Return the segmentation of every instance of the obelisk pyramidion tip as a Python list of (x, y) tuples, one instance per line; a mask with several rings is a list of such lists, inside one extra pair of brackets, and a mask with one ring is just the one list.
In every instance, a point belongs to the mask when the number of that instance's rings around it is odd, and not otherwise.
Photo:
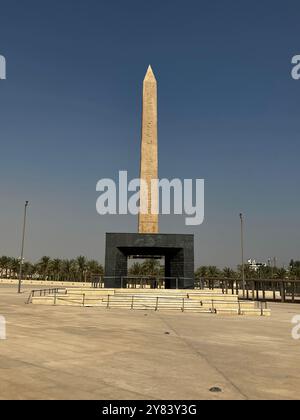
[(146, 80), (149, 79), (147, 80), (151, 79), (155, 79), (155, 76), (153, 71), (151, 65), (149, 65), (145, 78)]

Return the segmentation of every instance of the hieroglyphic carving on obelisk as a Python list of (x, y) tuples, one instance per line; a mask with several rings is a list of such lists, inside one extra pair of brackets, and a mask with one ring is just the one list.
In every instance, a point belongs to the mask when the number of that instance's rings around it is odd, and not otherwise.
[(141, 159), (141, 166), (140, 177), (142, 181), (140, 191), (140, 205), (141, 209), (139, 216), (139, 233), (158, 233), (158, 213), (157, 215), (158, 191), (157, 186), (150, 181), (158, 179), (158, 151), (157, 118), (157, 82), (150, 65), (145, 77), (143, 85), (143, 103), (142, 126)]

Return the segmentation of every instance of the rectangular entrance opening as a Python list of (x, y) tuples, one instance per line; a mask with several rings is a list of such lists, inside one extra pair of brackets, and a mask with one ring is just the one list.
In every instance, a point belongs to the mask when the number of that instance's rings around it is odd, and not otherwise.
[(159, 289), (163, 289), (166, 288), (166, 279), (165, 281), (166, 274), (165, 255), (128, 255), (127, 260), (127, 270), (126, 287), (131, 288)]

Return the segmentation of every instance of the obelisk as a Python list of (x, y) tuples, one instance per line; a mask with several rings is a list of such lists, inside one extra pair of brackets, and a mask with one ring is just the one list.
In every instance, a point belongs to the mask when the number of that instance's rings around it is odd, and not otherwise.
[(158, 180), (158, 158), (157, 109), (157, 82), (151, 67), (149, 65), (143, 84), (143, 99), (142, 122), (141, 160), (140, 175), (141, 182), (140, 193), (139, 233), (143, 234), (152, 233), (158, 233), (159, 228), (158, 223), (157, 205), (158, 201), (158, 190), (152, 180)]

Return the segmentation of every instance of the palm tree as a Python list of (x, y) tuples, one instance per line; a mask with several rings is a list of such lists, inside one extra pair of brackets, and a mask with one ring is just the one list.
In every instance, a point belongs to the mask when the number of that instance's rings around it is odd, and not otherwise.
[(155, 259), (148, 259), (144, 261), (141, 267), (141, 271), (143, 275), (148, 276), (155, 276), (160, 275), (161, 271), (161, 266), (159, 260)]
[(207, 277), (208, 277), (208, 267), (206, 266), (202, 266), (197, 269), (195, 274), (197, 278), (202, 277), (202, 278)]
[(92, 274), (96, 274), (103, 275), (104, 271), (103, 266), (100, 264), (95, 260), (89, 260), (88, 262), (87, 260), (86, 267), (87, 272), (90, 276)]
[(9, 264), (10, 274), (10, 278), (17, 278), (20, 266), (20, 261), (16, 258), (10, 258)]
[(38, 272), (39, 276), (41, 276), (43, 280), (47, 280), (48, 273), (50, 266), (51, 259), (47, 256), (45, 256), (41, 258), (37, 265)]
[(69, 281), (71, 277), (72, 271), (74, 265), (74, 261), (72, 260), (63, 260), (61, 266), (62, 279), (65, 281)]
[(261, 266), (258, 272), (259, 278), (264, 279), (271, 279), (272, 277), (272, 267), (268, 266)]
[(25, 262), (23, 265), (23, 271), (24, 277), (25, 279), (32, 278), (32, 277), (34, 273), (35, 269), (34, 265), (29, 262)]
[(279, 270), (278, 268), (275, 275), (277, 279), (285, 279), (287, 276), (287, 272), (284, 268), (280, 268)]
[(129, 275), (132, 276), (138, 276), (142, 275), (142, 265), (140, 263), (136, 262), (135, 262), (129, 270)]
[(297, 261), (291, 260), (290, 264), (289, 277), (292, 279), (299, 279), (300, 277), (300, 261)]
[(225, 267), (222, 272), (223, 276), (228, 279), (234, 279), (236, 276), (236, 272), (230, 268), (229, 267)]
[(300, 277), (300, 268), (296, 267), (293, 267), (289, 272), (289, 277), (292, 279), (299, 279)]
[[(255, 279), (257, 277), (257, 273), (251, 268), (249, 264), (245, 264), (244, 267), (245, 278), (248, 279)], [(240, 264), (238, 267), (239, 276), (242, 277), (242, 267)]]
[(85, 273), (87, 264), (87, 261), (85, 257), (83, 256), (79, 256), (78, 258), (77, 256), (76, 262), (80, 278), (80, 281), (83, 281), (85, 277)]
[(104, 273), (104, 269), (102, 265), (95, 260), (88, 260), (86, 264), (86, 280), (90, 282), (94, 281), (95, 278), (99, 279)]
[[(98, 261), (94, 260), (87, 261), (85, 257), (80, 256), (75, 260), (62, 260), (58, 258), (51, 260), (49, 256), (44, 256), (35, 264), (28, 262), (23, 263), (23, 272), (25, 278), (37, 278), (45, 280), (51, 279), (57, 281), (61, 280), (68, 281), (74, 281), (79, 279), (82, 280), (88, 277), (91, 279), (92, 275), (104, 275), (104, 268)], [(20, 263), (19, 259), (2, 256), (0, 259), (0, 277), (4, 276), (10, 278), (18, 277)]]
[(0, 264), (1, 276), (2, 278), (4, 274), (3, 274), (5, 270), (5, 275), (7, 278), (7, 274), (9, 265), (9, 259), (10, 261), (9, 257), (5, 256), (2, 256), (0, 259)]
[(52, 279), (56, 281), (58, 281), (60, 277), (62, 265), (62, 261), (59, 259), (53, 259), (49, 265), (49, 273)]
[(208, 269), (208, 277), (214, 278), (219, 277), (220, 273), (220, 270), (215, 266), (209, 266)]

